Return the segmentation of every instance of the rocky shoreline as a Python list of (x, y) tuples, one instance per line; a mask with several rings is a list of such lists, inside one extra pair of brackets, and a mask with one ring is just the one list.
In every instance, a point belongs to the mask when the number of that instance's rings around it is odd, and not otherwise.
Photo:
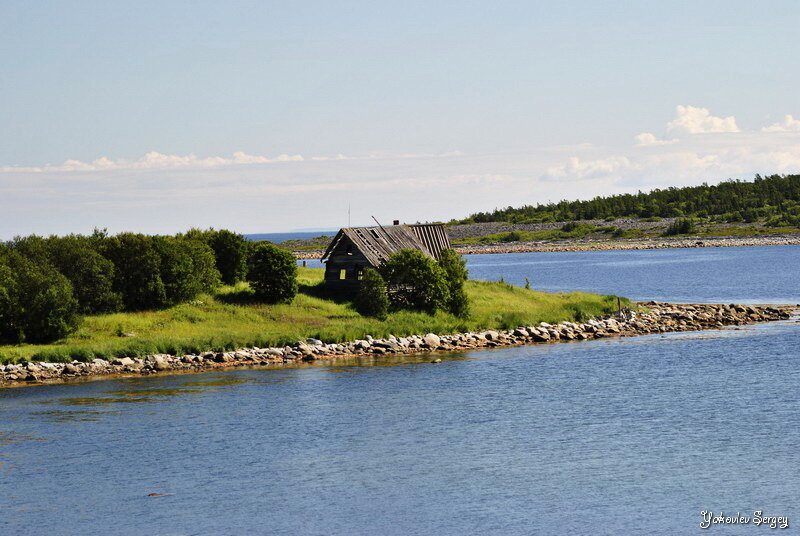
[(717, 247), (766, 246), (800, 245), (800, 235), (775, 235), (773, 236), (747, 237), (717, 237), (713, 238), (699, 237), (632, 239), (604, 240), (582, 240), (527, 242), (496, 244), (456, 245), (455, 249), (461, 254), (520, 253), (533, 252), (572, 252), (606, 250), (638, 250), (684, 248)]
[[(800, 245), (800, 235), (780, 235), (741, 237), (702, 237), (618, 239), (612, 240), (576, 240), (520, 242), (485, 244), (453, 245), (454, 249), (461, 254), (489, 254), (543, 252), (570, 252), (612, 250), (637, 250), (683, 248), (716, 247), (767, 246)], [(298, 250), (293, 252), (298, 259), (321, 259), (323, 250)]]
[(6, 387), (70, 381), (85, 378), (109, 376), (136, 376), (163, 373), (199, 372), (220, 368), (289, 365), (298, 363), (366, 356), (396, 355), (428, 352), (465, 351), (476, 349), (615, 337), (721, 328), (727, 326), (789, 319), (797, 311), (791, 306), (715, 305), (705, 304), (693, 305), (649, 302), (642, 304), (648, 311), (641, 314), (625, 309), (613, 316), (595, 319), (583, 323), (565, 322), (553, 325), (542, 322), (536, 326), (521, 326), (511, 330), (441, 335), (432, 334), (378, 339), (370, 338), (344, 343), (326, 344), (313, 338), (280, 348), (250, 348), (227, 352), (214, 352), (177, 356), (160, 354), (139, 358), (124, 357), (108, 361), (99, 358), (89, 362), (56, 363), (28, 362), (0, 366), (0, 387)]

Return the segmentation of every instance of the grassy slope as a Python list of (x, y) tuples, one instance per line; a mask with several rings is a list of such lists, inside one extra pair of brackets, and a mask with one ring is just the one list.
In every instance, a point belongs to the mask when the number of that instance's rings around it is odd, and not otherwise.
[[(308, 337), (319, 338), (326, 342), (341, 342), (362, 338), (368, 334), (375, 337), (396, 336), (434, 332), (442, 334), (468, 330), (508, 328), (541, 321), (554, 322), (599, 315), (616, 310), (616, 298), (584, 293), (550, 294), (527, 290), (502, 283), (470, 281), (466, 284), (473, 312), (470, 319), (462, 320), (441, 312), (434, 315), (404, 311), (391, 314), (385, 322), (360, 316), (346, 303), (337, 303), (320, 297), (323, 269), (299, 268), (301, 291), (290, 305), (265, 305), (248, 301), (249, 291), (244, 285), (223, 288), (215, 296), (203, 296), (191, 303), (160, 311), (87, 316), (78, 331), (57, 344), (0, 346), (0, 362), (12, 362), (28, 358), (53, 361), (144, 355), (158, 353), (186, 353), (254, 346), (280, 346)], [(623, 306), (630, 303), (623, 299)]]

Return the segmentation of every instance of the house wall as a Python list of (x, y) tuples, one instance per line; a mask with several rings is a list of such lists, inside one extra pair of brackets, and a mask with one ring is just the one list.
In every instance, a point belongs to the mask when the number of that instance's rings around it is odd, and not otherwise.
[(326, 284), (329, 288), (342, 291), (356, 292), (360, 285), (360, 281), (359, 277), (367, 266), (371, 266), (369, 262), (366, 258), (355, 246), (348, 238), (344, 237), (339, 244), (331, 253), (326, 263), (325, 278)]

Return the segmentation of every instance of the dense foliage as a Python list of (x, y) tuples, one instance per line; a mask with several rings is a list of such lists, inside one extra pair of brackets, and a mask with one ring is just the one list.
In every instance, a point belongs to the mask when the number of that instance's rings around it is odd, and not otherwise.
[(362, 284), (354, 299), (354, 307), (360, 314), (382, 320), (387, 318), (389, 307), (389, 302), (386, 283), (380, 273), (368, 266), (364, 271)]
[(210, 229), (206, 230), (192, 229), (183, 236), (190, 239), (205, 242), (213, 250), (216, 266), (223, 283), (229, 285), (245, 280), (247, 273), (247, 262), (249, 250), (248, 243), (243, 235), (223, 229), (219, 230)]
[(555, 203), (522, 206), (518, 208), (509, 207), (488, 212), (481, 212), (451, 223), (470, 223), (499, 221), (517, 223), (529, 223), (627, 217), (645, 218), (654, 217), (712, 217), (717, 220), (731, 222), (764, 220), (768, 225), (800, 225), (800, 175), (774, 175), (767, 177), (756, 176), (753, 181), (730, 180), (716, 185), (703, 185), (678, 188), (658, 189), (645, 193), (627, 194), (599, 197), (584, 201), (562, 201)]
[(78, 303), (73, 296), (72, 287), (67, 278), (55, 270), (52, 266), (35, 262), (16, 251), (11, 250), (0, 254), (0, 339), (10, 342), (40, 342), (58, 339), (73, 331), (77, 324)]
[(468, 271), (466, 267), (466, 260), (461, 257), (457, 252), (452, 249), (445, 249), (441, 254), (438, 262), (445, 274), (445, 279), (448, 290), (448, 297), (446, 301), (446, 309), (455, 316), (466, 319), (469, 315), (469, 304), (464, 285), (468, 278)]
[(248, 280), (257, 298), (267, 303), (290, 303), (298, 292), (297, 275), (297, 264), (294, 255), (288, 251), (266, 242), (261, 242), (253, 246), (250, 261), (248, 273)]
[(436, 261), (418, 250), (408, 249), (403, 249), (390, 257), (380, 268), (380, 272), (387, 284), (390, 301), (394, 309), (407, 309), (424, 311), (432, 314), (438, 309), (446, 309), (449, 296), (446, 273)]
[[(78, 235), (41, 237), (35, 235), (20, 237), (0, 246), (0, 342), (51, 341), (64, 337), (76, 328), (79, 314), (90, 314), (157, 309), (193, 300), (199, 294), (211, 291), (221, 283), (215, 253), (206, 240), (197, 239), (189, 233), (172, 237), (125, 233), (109, 236), (102, 230), (87, 236)], [(236, 233), (214, 231), (222, 242), (235, 242)]]

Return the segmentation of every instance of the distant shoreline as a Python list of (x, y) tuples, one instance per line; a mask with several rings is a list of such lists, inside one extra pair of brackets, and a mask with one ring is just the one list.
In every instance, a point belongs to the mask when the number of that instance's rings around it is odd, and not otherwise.
[[(712, 237), (648, 238), (605, 240), (576, 240), (554, 241), (520, 242), (507, 243), (455, 245), (453, 249), (462, 254), (489, 254), (547, 252), (569, 252), (592, 251), (668, 249), (678, 248), (725, 247), (800, 245), (800, 235), (785, 235), (755, 236), (747, 237)], [(310, 250), (308, 251), (292, 251), (297, 258), (303, 260), (319, 259), (324, 252), (320, 250)]]

